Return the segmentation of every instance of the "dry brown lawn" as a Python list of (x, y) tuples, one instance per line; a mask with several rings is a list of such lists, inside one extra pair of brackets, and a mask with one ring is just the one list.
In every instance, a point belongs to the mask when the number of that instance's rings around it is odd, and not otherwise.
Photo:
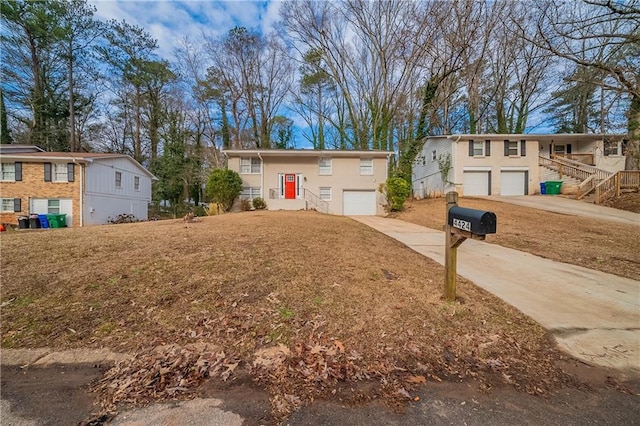
[[(154, 396), (172, 397), (189, 382), (180, 378), (197, 370), (194, 386), (210, 376), (231, 380), (241, 374), (253, 378), (272, 392), (275, 416), (287, 414), (296, 405), (321, 397), (355, 400), (383, 395), (398, 399), (409, 398), (412, 387), (428, 381), (474, 379), (485, 389), (503, 382), (532, 393), (546, 393), (569, 379), (555, 364), (562, 356), (555, 350), (543, 328), (498, 299), (460, 278), (458, 285), (459, 300), (448, 304), (441, 299), (442, 267), (389, 238), (350, 219), (311, 212), (266, 212), (262, 211), (207, 217), (188, 225), (179, 220), (53, 230), (5, 232), (1, 237), (1, 332), (3, 348), (110, 348), (117, 351), (145, 354), (138, 362), (157, 363), (157, 372), (136, 396), (153, 387)], [(174, 348), (162, 355), (182, 357), (180, 362), (169, 359), (163, 364), (145, 351), (168, 344), (192, 348), (189, 357)], [(508, 227), (527, 223), (529, 216), (507, 215), (498, 208), (500, 238), (506, 238)], [(150, 366), (132, 364), (108, 377), (118, 381), (121, 396), (127, 393), (123, 377)], [(414, 204), (403, 217), (419, 221), (424, 207), (440, 210), (439, 201)], [(177, 376), (181, 386), (162, 394), (166, 376), (177, 365), (185, 369)], [(204, 360), (192, 351), (206, 343), (210, 357)], [(369, 383), (364, 389), (353, 383)], [(613, 227), (609, 226), (605, 235), (611, 235)], [(112, 394), (109, 403), (119, 402)]]
[[(458, 205), (465, 207), (493, 211), (497, 216), (497, 234), (487, 236), (487, 242), (528, 252), (543, 257), (633, 279), (640, 280), (640, 224), (632, 225), (554, 213), (496, 201), (466, 197), (460, 199)], [(445, 220), (446, 202), (444, 198), (418, 200), (407, 203), (405, 211), (393, 216), (406, 221), (441, 230)]]

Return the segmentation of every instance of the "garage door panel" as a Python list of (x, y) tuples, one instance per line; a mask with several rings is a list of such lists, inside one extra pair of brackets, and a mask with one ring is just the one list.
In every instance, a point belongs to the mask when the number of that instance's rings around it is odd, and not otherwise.
[(375, 191), (343, 191), (343, 215), (376, 215), (376, 195)]
[(505, 196), (515, 196), (526, 195), (526, 188), (527, 180), (525, 171), (501, 171), (500, 195)]
[(463, 192), (465, 196), (485, 196), (489, 195), (490, 176), (490, 172), (482, 171), (465, 171), (463, 174)]

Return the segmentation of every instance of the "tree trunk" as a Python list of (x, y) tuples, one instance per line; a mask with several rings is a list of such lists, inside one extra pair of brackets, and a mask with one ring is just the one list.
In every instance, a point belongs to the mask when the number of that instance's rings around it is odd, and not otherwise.
[(633, 94), (628, 114), (628, 133), (629, 139), (627, 143), (625, 169), (630, 170), (640, 170), (640, 96)]
[(72, 43), (70, 39), (69, 44), (69, 50), (68, 52), (69, 56), (68, 60), (69, 96), (69, 115), (70, 137), (70, 152), (75, 152), (79, 151), (79, 146), (76, 146), (76, 137), (75, 132), (76, 128), (75, 119), (74, 92), (73, 67), (73, 56)]

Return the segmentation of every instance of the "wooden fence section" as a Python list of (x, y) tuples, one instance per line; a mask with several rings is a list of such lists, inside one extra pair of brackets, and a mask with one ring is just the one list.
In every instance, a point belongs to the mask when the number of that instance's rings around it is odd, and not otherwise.
[(620, 177), (619, 181), (620, 189), (640, 189), (640, 171), (621, 171), (617, 173), (619, 173)]
[(599, 183), (595, 188), (595, 203), (600, 204), (608, 199), (613, 197), (619, 195), (619, 175), (614, 173), (613, 175)]
[(550, 157), (553, 159), (561, 159), (559, 158), (573, 160), (584, 164), (593, 166), (595, 165), (594, 158), (594, 154), (554, 154)]

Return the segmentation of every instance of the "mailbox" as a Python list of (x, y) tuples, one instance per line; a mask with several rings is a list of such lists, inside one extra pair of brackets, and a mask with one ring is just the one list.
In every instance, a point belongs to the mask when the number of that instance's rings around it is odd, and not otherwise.
[(448, 220), (448, 224), (455, 228), (478, 235), (495, 234), (497, 222), (496, 215), (492, 212), (485, 211), (454, 206), (449, 209)]

